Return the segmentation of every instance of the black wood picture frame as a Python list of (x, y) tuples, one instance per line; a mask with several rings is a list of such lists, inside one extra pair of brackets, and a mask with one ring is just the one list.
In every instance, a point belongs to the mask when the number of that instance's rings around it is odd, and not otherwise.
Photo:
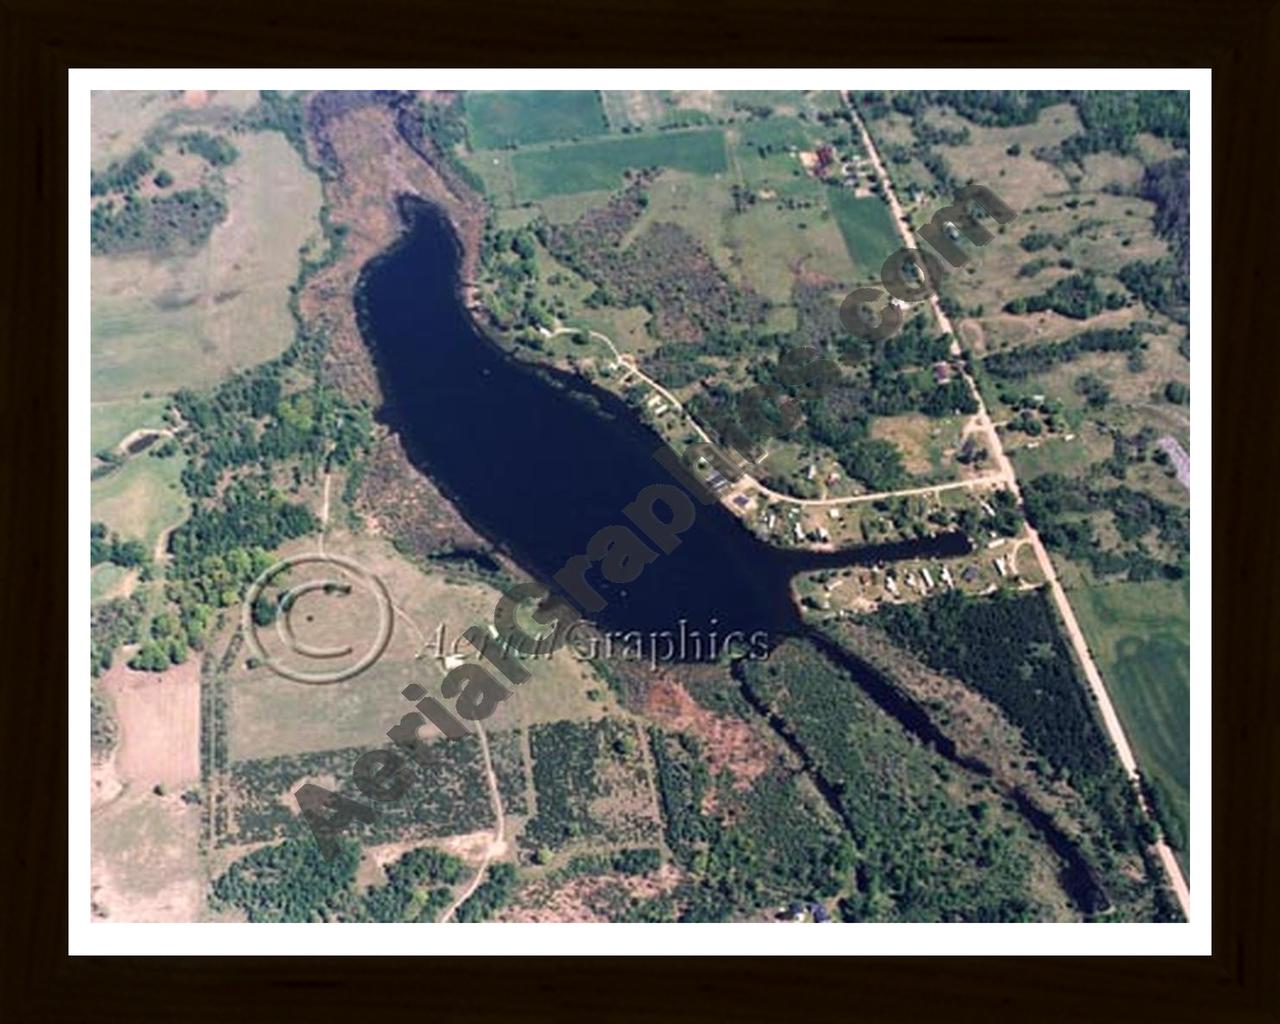
[[(1277, 453), (1273, 411), (1273, 287), (1266, 285), (1276, 224), (1276, 146), (1280, 15), (1276, 1), (1187, 2), (944, 5), (933, 3), (856, 10), (847, 5), (636, 3), (492, 3), (483, 8), (376, 1), (355, 7), (330, 3), (102, 4), (4, 0), (0, 5), (0, 104), (4, 109), (0, 308), (5, 324), (0, 393), (8, 468), (0, 500), (7, 535), (0, 558), (8, 671), (0, 692), (6, 791), (0, 925), (5, 943), (0, 1015), (14, 1021), (225, 1020), (233, 1015), (368, 1019), (399, 1012), (449, 1019), (698, 1020), (721, 1015), (733, 1019), (1276, 1020), (1280, 1015), (1277, 885), (1269, 859), (1277, 844), (1276, 607), (1274, 578)], [(71, 67), (356, 66), (520, 66), (959, 66), (963, 67), (1204, 66), (1213, 68), (1214, 416), (1213, 955), (1199, 958), (1098, 958), (638, 959), (452, 958), (439, 963), (363, 958), (100, 958), (67, 956), (67, 701), (66, 278), (67, 69)], [(1210, 586), (1202, 567), (1192, 586)]]

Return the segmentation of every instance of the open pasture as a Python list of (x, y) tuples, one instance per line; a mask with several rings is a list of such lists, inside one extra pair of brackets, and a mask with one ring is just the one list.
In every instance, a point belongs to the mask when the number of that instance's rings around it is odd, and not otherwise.
[(196, 253), (161, 259), (144, 256), (97, 256), (92, 260), (91, 389), (95, 403), (215, 383), (231, 371), (262, 362), (284, 351), (293, 337), (294, 325), (288, 306), (288, 289), (297, 276), (299, 249), (319, 233), (320, 185), (282, 135), (273, 132), (236, 137), (240, 158), (227, 168), (229, 217), (214, 230), (207, 244)]
[(183, 520), (188, 512), (188, 501), (180, 481), (185, 458), (179, 455), (161, 459), (145, 453), (130, 457), (122, 466), (90, 483), (91, 514), (94, 520), (102, 522), (125, 538), (141, 540), (150, 552), (154, 550), (163, 533)]
[(576, 192), (614, 189), (622, 186), (624, 170), (652, 167), (663, 167), (705, 174), (720, 174), (727, 168), (724, 133), (716, 128), (685, 131), (669, 131), (641, 136), (595, 140), (574, 145), (519, 151), (511, 158), (516, 177), (518, 199), (525, 200)]
[[(329, 534), (324, 550), (353, 560), (383, 582), (392, 601), (394, 617), (390, 641), (379, 660), (354, 678), (330, 684), (307, 684), (280, 677), (269, 666), (252, 663), (247, 645), (227, 676), (230, 757), (241, 760), (367, 745), (384, 740), (386, 731), (414, 709), (400, 691), (413, 682), (439, 698), (441, 680), (451, 667), (479, 657), (461, 637), (466, 628), (491, 624), (499, 592), (490, 585), (439, 569), (425, 572), (409, 563), (384, 541), (367, 535)], [(596, 717), (604, 705), (586, 698), (587, 690), (604, 689), (585, 661), (566, 648), (550, 656), (526, 660), (531, 677), (484, 723), (491, 730), (513, 729), (535, 721)], [(313, 593), (299, 600), (289, 620), (299, 640), (319, 646), (353, 646), (357, 659), (379, 633), (378, 605), (354, 588), (350, 595)], [(274, 625), (258, 631), (269, 653), (278, 653)], [(314, 541), (298, 541), (281, 550), (282, 555), (316, 551)]]
[(1173, 831), (1180, 831), (1185, 863), (1189, 863), (1190, 786), (1190, 624), (1189, 589), (1186, 583), (1147, 582), (1110, 584), (1073, 589), (1071, 599), (1137, 756), (1141, 770), (1166, 792)]
[(599, 93), (594, 91), (505, 91), (501, 92), (469, 92), (465, 94), (467, 124), (473, 149), (485, 150), (603, 134), (609, 128)]
[(888, 206), (878, 197), (857, 197), (847, 189), (827, 189), (828, 204), (841, 233), (850, 259), (856, 269), (858, 281), (877, 277), (885, 260), (901, 246)]

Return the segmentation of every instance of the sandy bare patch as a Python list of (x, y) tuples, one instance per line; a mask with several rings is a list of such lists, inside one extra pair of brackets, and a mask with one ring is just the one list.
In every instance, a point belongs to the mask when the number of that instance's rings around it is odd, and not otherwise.
[(152, 894), (144, 895), (124, 893), (117, 885), (113, 873), (100, 864), (95, 874), (97, 879), (92, 888), (91, 911), (96, 918), (125, 922), (156, 923), (187, 923), (196, 921), (201, 901), (202, 883), (192, 879), (175, 882)]
[(177, 796), (158, 797), (148, 790), (126, 791), (119, 799), (95, 810), (92, 821), (91, 914), (95, 919), (137, 922), (192, 922), (200, 918), (205, 882), (198, 851), (200, 814), (197, 807), (188, 806)]
[(695, 735), (702, 741), (705, 754), (713, 775), (726, 768), (733, 777), (736, 789), (747, 789), (769, 766), (774, 759), (767, 745), (744, 721), (716, 714), (698, 705), (683, 684), (663, 677), (648, 688), (645, 710), (647, 715), (672, 728)]
[(133, 671), (120, 661), (102, 679), (102, 687), (112, 698), (120, 728), (120, 742), (115, 758), (115, 771), (120, 781), (149, 788), (161, 783), (171, 787), (178, 787), (199, 780), (199, 662), (194, 658), (161, 674)]
[(133, 896), (125, 898), (115, 886), (110, 871), (102, 872), (92, 891), (92, 911), (95, 917), (124, 922), (155, 923), (187, 923), (196, 921), (201, 900), (202, 886), (199, 881), (191, 880), (176, 882), (149, 896)]
[(681, 109), (694, 109), (709, 112), (715, 112), (721, 103), (716, 91), (706, 90), (692, 90), (679, 92), (675, 97), (677, 107)]
[(962, 340), (977, 356), (985, 356), (987, 352), (985, 333), (980, 322), (976, 320), (964, 320), (959, 322), (958, 327)]
[(386, 868), (412, 850), (425, 845), (418, 841), (408, 840), (370, 846), (363, 849), (355, 880), (357, 892), (373, 886), (386, 884)]
[(137, 453), (128, 451), (131, 446), (145, 438), (154, 437), (157, 441), (161, 438), (173, 436), (173, 431), (166, 428), (139, 427), (128, 434), (116, 445), (116, 450), (123, 454), (138, 454), (146, 448), (139, 448)]
[(667, 864), (652, 874), (641, 876), (605, 875), (574, 878), (559, 886), (552, 882), (536, 882), (526, 888), (514, 903), (497, 916), (498, 921), (528, 923), (572, 922), (605, 922), (611, 919), (604, 911), (608, 902), (622, 899), (646, 900), (672, 892), (679, 883), (683, 873), (673, 865)]
[(122, 792), (123, 786), (116, 771), (114, 750), (111, 755), (96, 762), (91, 766), (91, 809), (110, 802)]
[[(306, 783), (333, 792), (340, 790), (342, 780), (332, 773), (325, 774), (304, 776), (297, 779), (277, 795), (277, 803), (289, 810), (295, 817), (301, 814), (301, 809), (295, 794)], [(235, 801), (229, 798), (228, 802), (230, 806), (235, 806)]]
[(473, 864), (483, 863), (487, 859), (499, 859), (507, 853), (508, 845), (505, 841), (495, 841), (495, 833), (489, 830), (475, 832), (448, 837), (438, 840), (434, 844), (447, 852)]

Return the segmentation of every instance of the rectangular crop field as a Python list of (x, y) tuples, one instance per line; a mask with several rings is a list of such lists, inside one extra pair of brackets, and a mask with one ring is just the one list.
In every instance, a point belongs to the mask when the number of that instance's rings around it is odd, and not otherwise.
[(473, 148), (479, 150), (496, 149), (508, 146), (568, 139), (606, 133), (608, 126), (599, 93), (592, 91), (514, 91), (510, 92), (468, 92), (465, 99), (468, 127)]
[(849, 255), (858, 271), (859, 279), (877, 275), (883, 263), (901, 244), (895, 229), (888, 206), (877, 197), (858, 198), (845, 189), (828, 189), (828, 203), (843, 237)]
[(622, 184), (624, 170), (651, 167), (662, 167), (704, 174), (721, 173), (727, 168), (724, 133), (718, 129), (700, 129), (689, 131), (673, 131), (644, 136), (592, 141), (576, 145), (517, 153), (512, 158), (519, 200), (537, 200), (547, 196), (595, 190), (613, 190)]
[(1133, 747), (1142, 773), (1156, 786), (1172, 820), (1164, 824), (1172, 841), (1185, 868), (1189, 870), (1190, 770), (1190, 672), (1189, 589), (1187, 583), (1128, 582), (1079, 588), (1071, 592), (1072, 602)]

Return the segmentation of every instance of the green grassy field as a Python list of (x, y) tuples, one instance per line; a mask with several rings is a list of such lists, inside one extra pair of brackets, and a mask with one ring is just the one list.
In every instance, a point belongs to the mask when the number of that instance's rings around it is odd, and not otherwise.
[(516, 206), (515, 180), (511, 165), (512, 151), (502, 150), (477, 153), (459, 153), (459, 160), (481, 179), (486, 197), (497, 209)]
[(152, 398), (98, 403), (92, 404), (90, 433), (91, 451), (95, 452), (116, 447), (121, 441), (136, 429), (145, 428), (159, 428), (164, 426), (163, 413), (168, 401), (162, 398)]
[(1190, 626), (1189, 589), (1187, 583), (1129, 582), (1073, 589), (1071, 601), (1114, 701), (1142, 771), (1167, 794), (1173, 829), (1187, 838), (1179, 858), (1189, 870), (1190, 775), (1189, 752), (1190, 718)]
[(960, 416), (940, 417), (927, 417), (918, 413), (906, 413), (893, 416), (877, 417), (872, 424), (871, 437), (892, 441), (902, 453), (904, 469), (915, 477), (943, 482), (956, 478), (956, 467), (950, 456), (960, 447), (964, 418)]
[(593, 91), (517, 91), (513, 92), (468, 92), (465, 98), (467, 121), (472, 147), (478, 150), (497, 149), (507, 146), (560, 140), (606, 133), (608, 126), (599, 94)]
[(857, 270), (860, 279), (877, 275), (885, 259), (901, 246), (887, 205), (876, 197), (858, 198), (847, 190), (830, 188), (827, 192), (829, 206), (843, 237), (847, 251)]
[(770, 191), (781, 197), (825, 205), (824, 186), (806, 171), (799, 156), (803, 152), (811, 153), (823, 145), (833, 141), (832, 128), (811, 121), (806, 122), (794, 117), (775, 116), (762, 120), (744, 121), (733, 126), (730, 131), (735, 167), (748, 187), (767, 196)]
[(805, 149), (812, 145), (816, 134), (814, 130), (795, 118), (785, 117), (775, 117), (760, 121), (745, 122), (738, 131), (740, 148), (746, 150), (757, 150), (762, 147), (794, 146), (799, 149)]
[(516, 153), (511, 160), (517, 181), (517, 195), (522, 200), (535, 200), (554, 195), (617, 188), (622, 184), (625, 169), (656, 166), (705, 174), (721, 173), (727, 168), (724, 131), (700, 129), (691, 131), (672, 131), (645, 136), (592, 141), (576, 145)]
[(103, 563), (93, 567), (91, 574), (91, 603), (95, 604), (115, 595), (131, 571), (110, 563)]
[(1073, 441), (1067, 442), (1058, 437), (1043, 439), (1036, 448), (1028, 448), (1025, 443), (1021, 447), (1010, 448), (1009, 452), (1020, 480), (1030, 480), (1047, 473), (1061, 473), (1068, 474), (1085, 468), (1092, 460), (1089, 448), (1081, 437), (1077, 436)]
[(188, 503), (179, 480), (185, 460), (179, 455), (162, 459), (142, 454), (131, 458), (117, 470), (92, 482), (90, 486), (92, 517), (127, 538), (142, 540), (150, 552), (164, 530), (180, 523), (188, 513)]
[(851, 283), (853, 271), (834, 217), (824, 207), (792, 209), (776, 202), (759, 202), (726, 222), (725, 238), (741, 277), (750, 287), (781, 306), (790, 304), (796, 268), (802, 266), (808, 271), (824, 275), (837, 282)]
[(197, 253), (158, 260), (147, 256), (92, 258), (91, 391), (94, 402), (140, 397), (145, 390), (161, 393), (181, 387), (213, 384), (234, 369), (259, 363), (285, 350), (295, 330), (288, 306), (288, 289), (298, 275), (298, 249), (319, 234), (318, 214), (322, 200), (319, 182), (279, 133), (261, 133), (237, 137), (240, 158), (226, 169), (230, 214)]

